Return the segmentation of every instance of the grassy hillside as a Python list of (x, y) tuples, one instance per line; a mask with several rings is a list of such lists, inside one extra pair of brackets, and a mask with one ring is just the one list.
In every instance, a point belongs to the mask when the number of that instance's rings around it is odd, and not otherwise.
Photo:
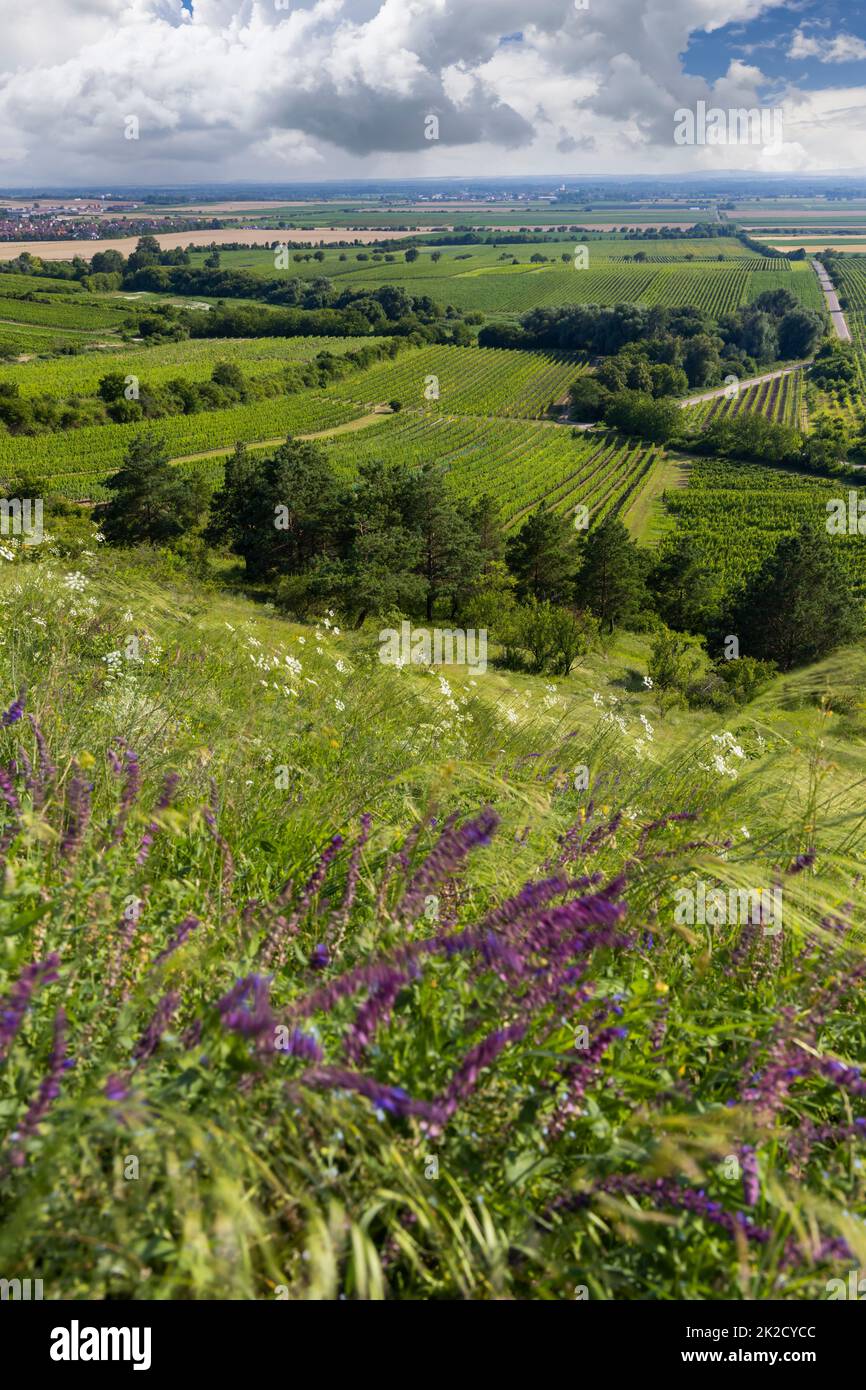
[[(0, 576), (5, 893), (0, 904), (0, 1145), (0, 1255), (5, 1274), (43, 1277), (46, 1297), (368, 1297), (820, 1298), (827, 1279), (866, 1259), (862, 1164), (864, 1024), (852, 1006), (866, 972), (862, 932), (850, 922), (863, 871), (864, 651), (854, 650), (782, 680), (734, 716), (661, 711), (645, 682), (647, 643), (627, 633), (592, 652), (567, 680), (382, 666), (376, 631), (298, 626), (263, 607), (192, 584), (167, 557), (107, 554), (89, 534), (72, 555), (6, 563)], [(697, 886), (782, 891), (782, 927), (677, 921), (678, 891)]]

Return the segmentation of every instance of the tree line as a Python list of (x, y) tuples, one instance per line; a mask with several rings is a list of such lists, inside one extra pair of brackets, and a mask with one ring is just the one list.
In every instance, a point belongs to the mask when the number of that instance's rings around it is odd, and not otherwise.
[[(366, 460), (351, 480), (338, 476), (320, 443), (291, 439), (275, 451), (251, 451), (241, 444), (227, 460), (222, 485), (212, 494), (201, 475), (172, 468), (155, 436), (142, 433), (132, 442), (123, 466), (107, 483), (112, 498), (96, 513), (107, 542), (118, 545), (182, 543), (195, 533), (203, 548), (217, 548), (242, 562), (244, 587), (257, 586), (302, 621), (333, 603), (357, 626), (370, 617), (405, 616), (487, 630), (507, 665), (565, 675), (588, 646), (622, 626), (655, 633), (657, 669), (680, 675), (683, 698), (717, 706), (751, 696), (768, 673), (818, 659), (862, 632), (862, 610), (826, 533), (808, 528), (782, 539), (760, 569), (733, 593), (720, 593), (712, 570), (679, 538), (656, 553), (637, 547), (622, 522), (610, 514), (586, 532), (578, 532), (567, 517), (540, 505), (509, 538), (504, 536), (495, 499), (485, 495), (468, 505), (452, 496), (440, 467)], [(737, 637), (742, 664), (726, 661), (729, 635)]]

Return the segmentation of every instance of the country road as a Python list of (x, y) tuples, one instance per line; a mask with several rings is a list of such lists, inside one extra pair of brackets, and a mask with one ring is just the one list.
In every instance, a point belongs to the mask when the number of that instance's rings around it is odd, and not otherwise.
[[(736, 393), (751, 386), (781, 377), (809, 366), (812, 358), (797, 361), (779, 369), (738, 381)], [(723, 396), (730, 390), (730, 386), (722, 386), (685, 398), (679, 399), (677, 403), (681, 409)], [(577, 423), (569, 420), (565, 415), (558, 417), (557, 423), (570, 424), (573, 429), (588, 430), (606, 428), (599, 422)]]
[[(805, 359), (790, 364), (786, 367), (763, 374), (738, 381), (737, 386), (737, 393), (741, 390), (750, 386), (778, 378), (810, 365), (812, 359)], [(727, 385), (703, 393), (679, 400), (678, 404), (683, 408), (716, 398), (724, 395), (731, 389)]]
[(839, 303), (838, 296), (832, 281), (821, 262), (814, 260), (810, 263), (815, 271), (824, 294), (829, 312), (839, 339), (845, 341), (851, 341), (851, 333), (843, 312)]

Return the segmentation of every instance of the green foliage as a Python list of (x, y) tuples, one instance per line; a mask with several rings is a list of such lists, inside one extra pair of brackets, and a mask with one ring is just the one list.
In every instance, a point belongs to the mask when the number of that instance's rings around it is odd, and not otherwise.
[(557, 606), (545, 599), (540, 602), (531, 598), (528, 603), (517, 607), (494, 630), (494, 636), (505, 648), (504, 663), (515, 669), (525, 669), (534, 673), (565, 677), (569, 675), (576, 661), (590, 650), (598, 633), (598, 622), (592, 615)]
[(784, 538), (749, 582), (731, 610), (730, 631), (738, 636), (743, 654), (774, 662), (782, 671), (819, 659), (836, 647), (855, 640), (863, 631), (863, 609), (846, 577), (831, 536), (806, 525), (795, 535)]
[(140, 434), (132, 440), (123, 466), (107, 483), (112, 500), (97, 510), (97, 519), (107, 540), (115, 545), (130, 546), (145, 542), (159, 545), (181, 536), (199, 523), (207, 506), (209, 494), (203, 479), (184, 477), (171, 467), (159, 440), (152, 435)]
[(611, 515), (589, 533), (582, 548), (581, 562), (576, 581), (575, 594), (578, 603), (591, 611), (612, 632), (615, 625), (631, 623), (646, 608), (648, 601), (646, 582), (647, 562), (645, 556), (632, 541), (624, 525)]
[(565, 517), (561, 516), (542, 505), (530, 515), (515, 534), (509, 538), (506, 551), (507, 564), (516, 581), (518, 594), (521, 599), (530, 598), (539, 601), (561, 602), (570, 596), (577, 559), (576, 533)]
[(605, 409), (605, 422), (626, 434), (659, 443), (667, 442), (678, 432), (681, 422), (679, 408), (675, 402), (667, 398), (654, 399), (650, 394), (636, 390), (623, 390), (612, 395)]
[(314, 442), (290, 439), (272, 455), (250, 455), (241, 445), (227, 461), (223, 486), (214, 496), (207, 537), (214, 543), (228, 545), (244, 559), (247, 573), (256, 581), (277, 574), (303, 574), (319, 559), (335, 553), (343, 494), (321, 447)]

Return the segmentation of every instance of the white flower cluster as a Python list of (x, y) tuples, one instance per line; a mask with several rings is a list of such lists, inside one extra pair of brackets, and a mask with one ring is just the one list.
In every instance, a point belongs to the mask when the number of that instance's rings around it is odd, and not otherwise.
[(733, 734), (728, 731), (724, 731), (720, 734), (715, 734), (711, 736), (713, 743), (721, 750), (714, 754), (709, 764), (698, 763), (702, 770), (715, 772), (720, 776), (727, 776), (735, 779), (738, 774), (736, 766), (728, 760), (732, 758), (744, 759), (746, 755), (743, 749), (737, 742)]

